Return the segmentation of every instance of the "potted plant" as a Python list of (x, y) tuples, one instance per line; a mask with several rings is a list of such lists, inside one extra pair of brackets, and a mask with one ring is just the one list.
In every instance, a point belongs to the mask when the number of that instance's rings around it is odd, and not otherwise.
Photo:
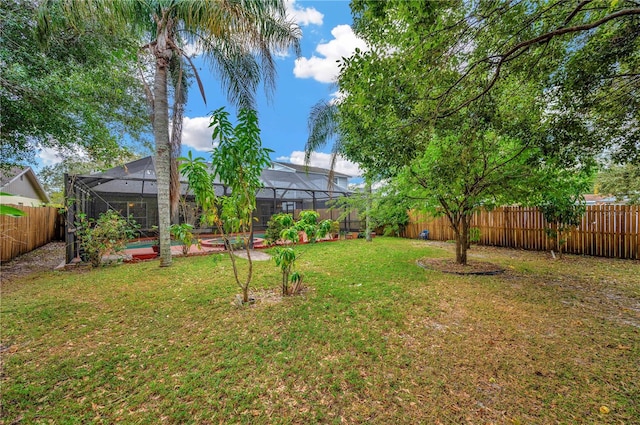
[(153, 233), (154, 237), (151, 241), (151, 247), (153, 251), (154, 252), (158, 254), (159, 254), (160, 250), (159, 243), (158, 226), (153, 226), (152, 225), (151, 230)]

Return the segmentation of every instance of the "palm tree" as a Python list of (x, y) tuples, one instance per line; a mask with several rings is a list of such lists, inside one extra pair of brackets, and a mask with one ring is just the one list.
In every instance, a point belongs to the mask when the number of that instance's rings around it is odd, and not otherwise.
[(337, 103), (328, 101), (321, 100), (312, 107), (308, 120), (309, 137), (305, 145), (305, 165), (309, 165), (312, 152), (316, 151), (326, 144), (329, 140), (333, 139), (334, 141), (332, 148), (329, 177), (329, 189), (332, 185), (336, 162), (342, 146), (342, 142), (339, 135), (338, 108)]
[[(337, 103), (323, 100), (321, 100), (312, 107), (308, 120), (309, 137), (305, 145), (305, 165), (309, 165), (312, 152), (324, 146), (329, 140), (333, 139), (332, 152), (328, 180), (329, 190), (331, 190), (337, 158), (341, 151), (342, 147), (342, 140), (340, 136), (339, 121), (339, 109)], [(365, 175), (365, 183), (367, 194), (367, 203), (365, 215), (366, 221), (366, 228), (365, 235), (368, 242), (372, 242), (370, 217), (372, 188), (370, 178)]]
[[(168, 77), (173, 75), (174, 103), (177, 108), (184, 104), (185, 89), (182, 83), (184, 64), (191, 65), (204, 97), (204, 90), (190, 59), (184, 52), (188, 43), (197, 46), (213, 71), (217, 73), (230, 101), (240, 107), (254, 109), (256, 88), (262, 82), (269, 94), (274, 89), (276, 72), (274, 53), (286, 51), (293, 47), (298, 54), (300, 33), (299, 27), (287, 19), (283, 0), (214, 0), (208, 1), (176, 0), (50, 0), (42, 4), (39, 29), (45, 34), (51, 25), (69, 25), (81, 29), (86, 21), (95, 21), (111, 30), (114, 35), (132, 32), (149, 41), (140, 49), (150, 53), (153, 58), (153, 85), (147, 86), (156, 151), (155, 169), (157, 178), (161, 266), (169, 266), (171, 262), (170, 239), (169, 229), (171, 222), (170, 193), (171, 169), (171, 140), (169, 132), (169, 108)], [(66, 17), (66, 22), (51, 22), (47, 8), (60, 7)], [(182, 113), (178, 110), (178, 117), (180, 124)], [(174, 135), (174, 145), (179, 139)]]

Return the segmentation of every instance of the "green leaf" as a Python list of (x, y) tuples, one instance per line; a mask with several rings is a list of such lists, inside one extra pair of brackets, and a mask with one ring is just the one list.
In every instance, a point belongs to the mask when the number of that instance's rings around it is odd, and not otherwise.
[(0, 215), (4, 215), (14, 217), (19, 217), (26, 216), (25, 212), (17, 208), (8, 205), (0, 204)]

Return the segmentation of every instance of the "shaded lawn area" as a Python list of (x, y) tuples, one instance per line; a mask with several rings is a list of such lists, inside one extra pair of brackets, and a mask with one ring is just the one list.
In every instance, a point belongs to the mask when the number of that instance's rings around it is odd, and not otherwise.
[(176, 258), (172, 268), (160, 269), (156, 261), (81, 272), (46, 272), (2, 285), (2, 423), (232, 423), (263, 424), (350, 423), (409, 424), (640, 423), (640, 266), (638, 262), (569, 256), (554, 262), (541, 253), (474, 247), (469, 257), (502, 265), (508, 272), (495, 276), (457, 276), (417, 267), (418, 258), (452, 256), (451, 245), (376, 237), (372, 244), (357, 240), (302, 246), (299, 264), (309, 288), (303, 296), (281, 299), (277, 296), (280, 276), (273, 262), (256, 262), (255, 291), (261, 302), (247, 309), (232, 305), (236, 292), (229, 260), (210, 257)]

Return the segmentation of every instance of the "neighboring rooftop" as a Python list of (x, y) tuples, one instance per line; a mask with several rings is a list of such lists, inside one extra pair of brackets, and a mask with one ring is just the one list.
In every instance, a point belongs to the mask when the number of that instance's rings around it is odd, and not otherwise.
[(49, 203), (50, 199), (33, 170), (29, 167), (20, 167), (16, 166), (9, 169), (0, 169), (0, 192), (8, 193), (17, 197), (34, 200), (37, 203)]
[(625, 202), (617, 199), (615, 196), (611, 195), (592, 194), (584, 195), (586, 205), (590, 205), (613, 204), (625, 204)]

